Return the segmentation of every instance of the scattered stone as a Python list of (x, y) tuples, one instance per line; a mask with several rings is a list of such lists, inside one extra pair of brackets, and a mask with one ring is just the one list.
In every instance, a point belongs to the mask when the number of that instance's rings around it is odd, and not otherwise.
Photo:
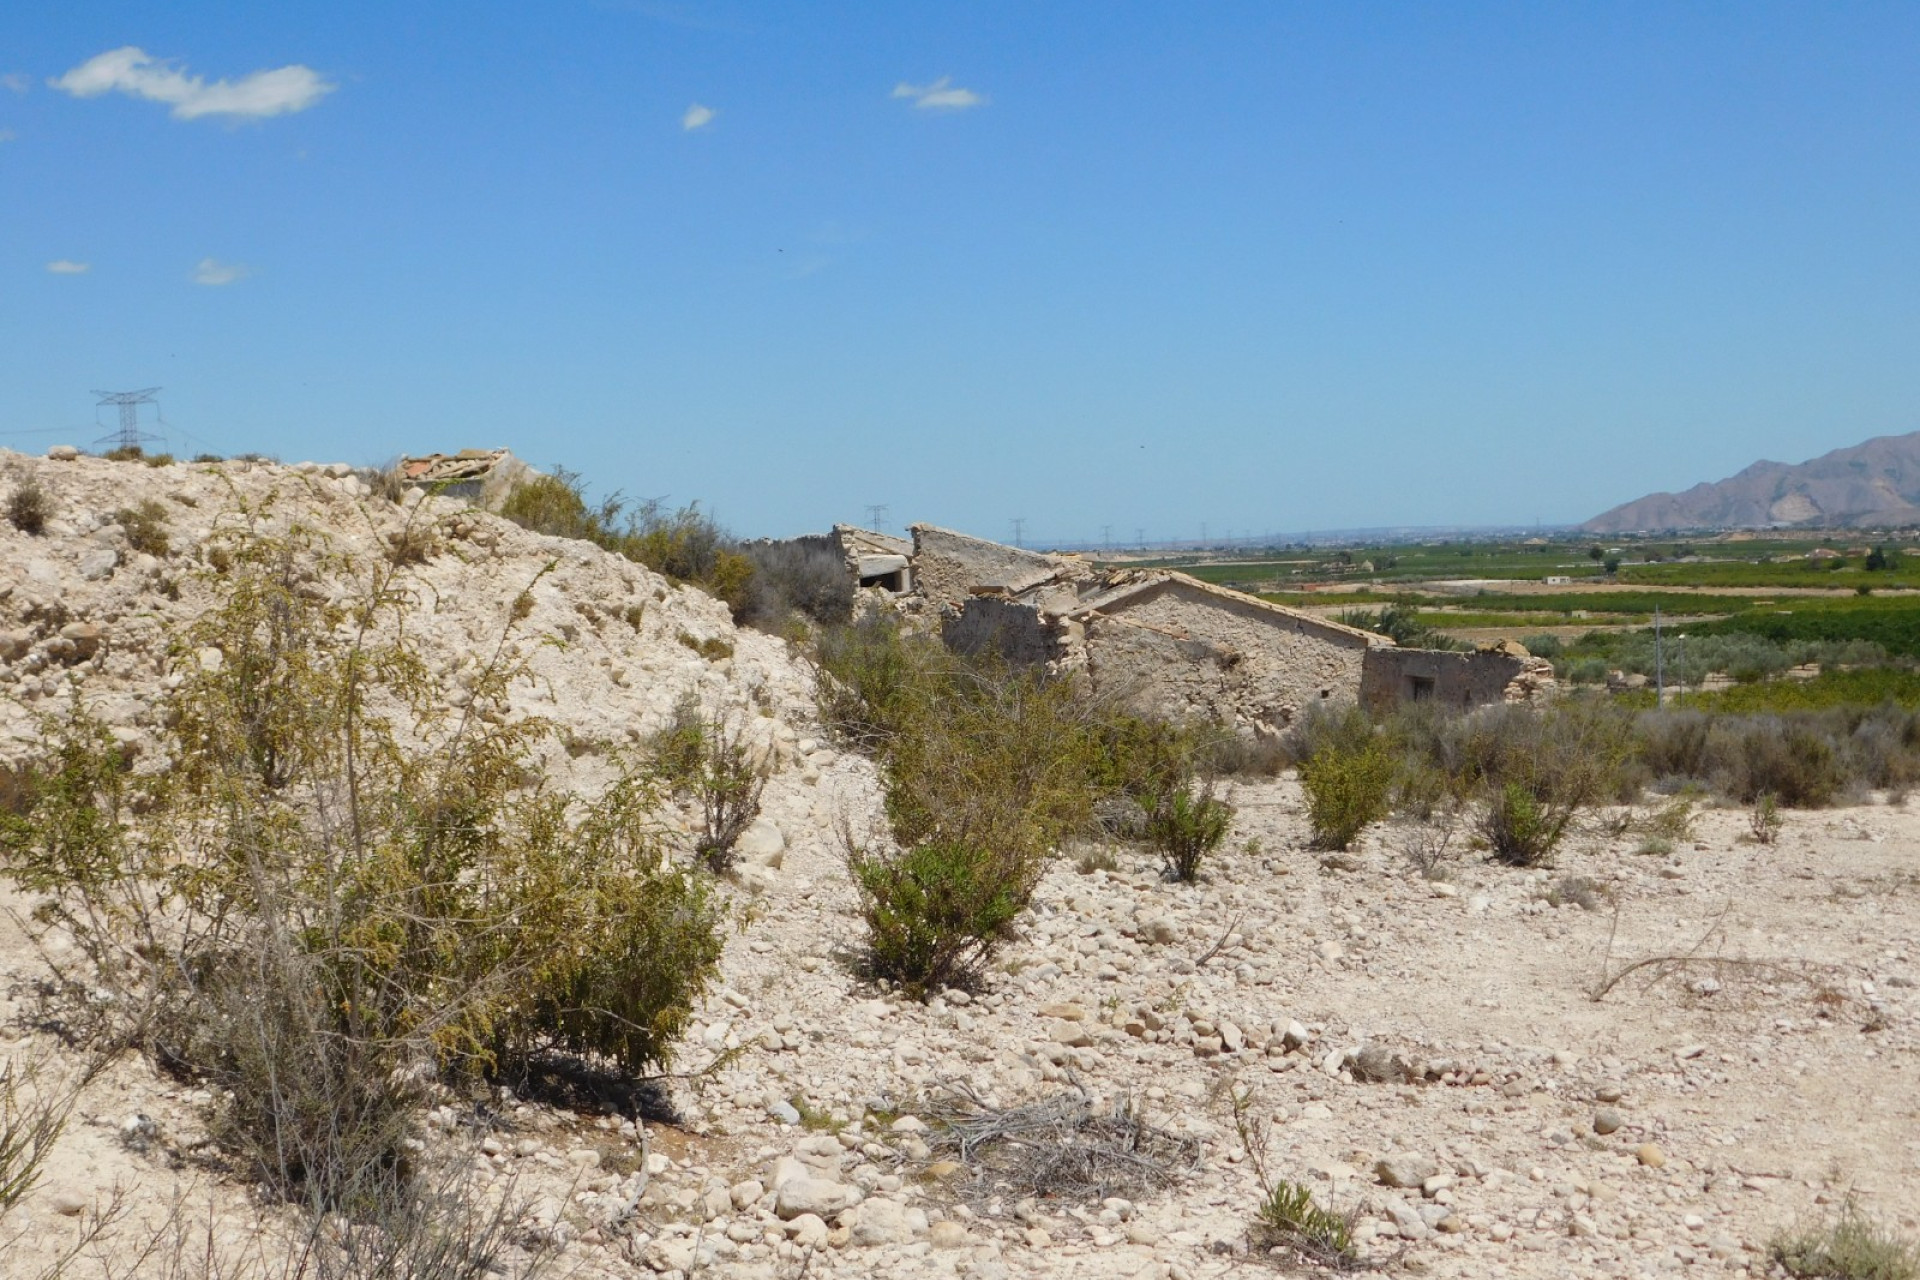
[(950, 1220), (944, 1220), (930, 1225), (927, 1239), (934, 1249), (954, 1249), (964, 1247), (968, 1242), (968, 1236), (965, 1229), (960, 1223)]
[(776, 1182), (776, 1212), (781, 1219), (791, 1220), (806, 1214), (814, 1214), (824, 1219), (838, 1214), (858, 1201), (860, 1193), (854, 1188), (830, 1179), (808, 1176), (797, 1176)]
[(1436, 1176), (1440, 1171), (1439, 1166), (1432, 1160), (1422, 1156), (1407, 1154), (1390, 1155), (1376, 1162), (1374, 1169), (1375, 1177), (1381, 1185), (1396, 1188), (1419, 1188), (1428, 1179)]
[(1614, 1133), (1623, 1127), (1624, 1119), (1620, 1112), (1610, 1107), (1601, 1107), (1595, 1111), (1592, 1120), (1593, 1133), (1604, 1136)]
[(1635, 1149), (1635, 1157), (1642, 1166), (1657, 1169), (1663, 1168), (1666, 1163), (1666, 1158), (1664, 1153), (1658, 1145), (1653, 1143), (1646, 1143)]

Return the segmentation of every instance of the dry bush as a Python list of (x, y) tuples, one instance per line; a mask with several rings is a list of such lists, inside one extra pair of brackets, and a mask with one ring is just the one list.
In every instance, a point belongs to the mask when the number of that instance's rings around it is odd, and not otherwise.
[(76, 1092), (48, 1087), (41, 1064), (14, 1057), (0, 1065), (0, 1219), (4, 1218), (36, 1185), (46, 1160), (71, 1114)]
[(942, 1094), (919, 1108), (930, 1125), (929, 1146), (959, 1163), (971, 1176), (960, 1188), (960, 1195), (979, 1204), (1006, 1194), (1093, 1204), (1113, 1196), (1133, 1197), (1169, 1185), (1198, 1163), (1199, 1143), (1148, 1123), (1130, 1098), (1120, 1094), (1102, 1109), (1081, 1089), (1013, 1107), (991, 1107), (964, 1086), (947, 1085)]
[[(21, 811), (0, 821), (0, 856), (25, 887), (53, 896), (43, 914), (70, 929), (88, 963), (60, 973), (76, 1010), (101, 1021), (103, 1034), (147, 1049), (161, 1064), (217, 1081), (224, 1103), (212, 1126), (230, 1151), (282, 1194), (347, 1206), (371, 1178), (408, 1182), (407, 1125), (422, 1072), (470, 1073), (546, 1051), (595, 1055), (631, 1074), (665, 1064), (721, 952), (715, 912), (696, 880), (662, 868), (650, 782), (631, 769), (594, 802), (527, 786), (545, 723), (505, 718), (505, 691), (516, 670), (496, 654), (463, 712), (449, 714), (396, 611), (404, 598), (389, 563), (336, 560), (298, 531), (285, 539), (236, 537), (218, 583), (224, 598), (178, 639), (184, 681), (168, 699), (163, 772), (133, 776), (112, 737), (80, 708), (46, 726), (50, 748), (31, 778)], [(321, 577), (358, 584), (349, 604), (333, 604), (316, 585)], [(213, 649), (221, 662), (185, 661)]]
[(7, 507), (7, 518), (16, 530), (31, 536), (41, 535), (51, 514), (51, 500), (36, 478), (30, 476), (17, 483), (9, 497)]
[(115, 521), (122, 527), (129, 546), (135, 551), (160, 557), (166, 556), (170, 548), (167, 508), (156, 500), (146, 499), (134, 507), (120, 509), (115, 515)]
[(1236, 1131), (1253, 1169), (1261, 1196), (1251, 1235), (1273, 1257), (1289, 1257), (1311, 1266), (1337, 1272), (1356, 1270), (1361, 1260), (1353, 1239), (1354, 1213), (1340, 1213), (1317, 1204), (1306, 1184), (1274, 1177), (1271, 1168), (1271, 1126), (1265, 1119), (1254, 1115), (1252, 1093), (1236, 1086), (1230, 1096)]
[(767, 779), (767, 767), (753, 761), (746, 744), (744, 729), (720, 716), (709, 716), (702, 711), (696, 698), (687, 698), (677, 706), (674, 718), (650, 743), (653, 770), (675, 794), (695, 799), (701, 810), (701, 832), (695, 839), (695, 854), (714, 872), (725, 872), (733, 865), (735, 843), (758, 816)]
[(845, 625), (852, 617), (857, 583), (840, 553), (829, 545), (794, 541), (749, 544), (739, 549), (753, 567), (752, 577), (735, 620), (763, 631), (779, 634), (795, 613), (823, 626)]

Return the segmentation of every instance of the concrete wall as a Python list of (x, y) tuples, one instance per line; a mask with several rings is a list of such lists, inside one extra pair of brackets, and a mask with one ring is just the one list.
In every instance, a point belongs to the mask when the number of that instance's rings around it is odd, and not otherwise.
[(1193, 590), (1169, 583), (1102, 607), (1097, 614), (1083, 615), (1084, 637), (1079, 644), (1088, 671), (1099, 686), (1126, 693), (1145, 712), (1175, 719), (1203, 718), (1256, 733), (1282, 731), (1312, 704), (1358, 700), (1368, 642), (1364, 637), (1219, 593)]
[(1361, 687), (1361, 703), (1371, 712), (1382, 713), (1404, 702), (1430, 700), (1452, 708), (1467, 708), (1510, 700), (1508, 691), (1523, 675), (1532, 676), (1543, 660), (1490, 651), (1464, 652), (1385, 648), (1370, 651), (1366, 656)]
[(1052, 556), (990, 542), (929, 525), (916, 525), (911, 529), (914, 536), (913, 579), (922, 595), (943, 611), (960, 611), (977, 587), (1002, 589), (1012, 595), (1055, 576), (1089, 572), (1068, 558)]

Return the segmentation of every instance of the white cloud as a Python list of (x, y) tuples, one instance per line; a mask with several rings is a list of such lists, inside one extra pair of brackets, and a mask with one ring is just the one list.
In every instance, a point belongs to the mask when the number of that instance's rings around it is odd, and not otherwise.
[(76, 97), (93, 97), (112, 91), (170, 105), (175, 119), (189, 120), (209, 116), (261, 118), (307, 110), (336, 87), (312, 69), (298, 64), (250, 73), (236, 81), (220, 80), (211, 83), (151, 57), (138, 47), (128, 46), (97, 55), (49, 84)]
[(213, 258), (209, 257), (201, 260), (197, 265), (192, 278), (194, 283), (206, 286), (223, 286), (236, 282), (249, 274), (249, 269), (243, 265), (222, 263)]
[(916, 109), (960, 110), (986, 104), (988, 98), (969, 89), (952, 85), (951, 76), (944, 76), (929, 85), (915, 85), (902, 81), (894, 87), (891, 96), (896, 99), (910, 99)]
[(711, 123), (718, 113), (713, 109), (696, 103), (689, 106), (681, 118), (681, 124), (684, 131), (695, 131), (703, 128)]
[(29, 91), (31, 84), (31, 78), (23, 73), (16, 72), (0, 75), (0, 88), (4, 88), (16, 94), (24, 95)]
[(91, 263), (80, 262), (64, 259), (52, 260), (46, 264), (46, 270), (50, 273), (62, 275), (75, 275), (88, 273)]

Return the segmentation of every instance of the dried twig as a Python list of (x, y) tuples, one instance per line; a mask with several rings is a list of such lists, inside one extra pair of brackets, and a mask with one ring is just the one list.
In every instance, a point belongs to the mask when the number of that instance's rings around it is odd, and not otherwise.
[(1242, 911), (1239, 915), (1235, 916), (1220, 936), (1206, 952), (1193, 962), (1196, 970), (1202, 967), (1212, 959), (1221, 951), (1245, 917), (1246, 912)]
[(1198, 1143), (1143, 1121), (1130, 1098), (1122, 1095), (1104, 1110), (1096, 1110), (1084, 1088), (1011, 1108), (991, 1108), (964, 1084), (943, 1084), (947, 1098), (922, 1110), (934, 1126), (931, 1145), (974, 1170), (973, 1193), (981, 1199), (996, 1191), (1090, 1201), (1169, 1184), (1198, 1158)]

